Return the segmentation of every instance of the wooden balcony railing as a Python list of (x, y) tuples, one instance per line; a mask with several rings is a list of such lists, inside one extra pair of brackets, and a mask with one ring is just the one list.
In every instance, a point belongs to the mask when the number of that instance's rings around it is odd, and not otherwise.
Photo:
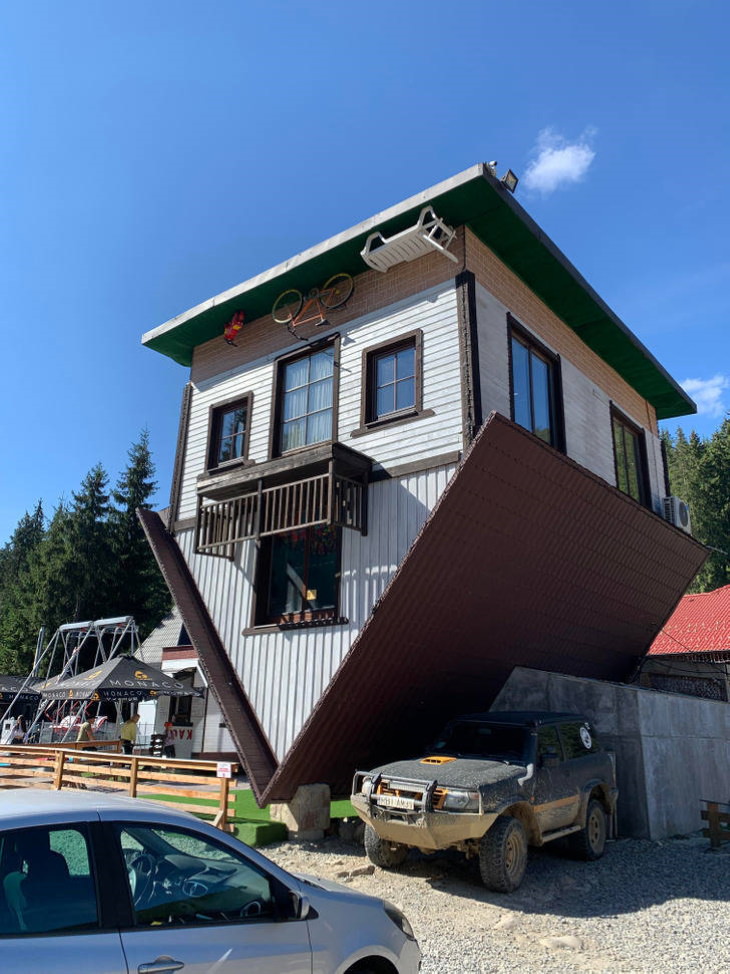
[(330, 472), (272, 487), (264, 488), (229, 499), (204, 503), (201, 497), (198, 510), (196, 552), (232, 558), (236, 542), (282, 533), (322, 524), (344, 527), (366, 533), (366, 509), (367, 485)]

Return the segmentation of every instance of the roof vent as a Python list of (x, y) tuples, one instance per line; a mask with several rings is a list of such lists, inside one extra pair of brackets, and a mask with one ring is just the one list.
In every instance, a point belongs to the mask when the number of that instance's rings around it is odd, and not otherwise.
[(688, 534), (691, 534), (691, 524), (688, 504), (679, 498), (674, 496), (663, 498), (663, 508), (664, 518), (676, 527)]
[(422, 209), (415, 225), (388, 238), (384, 236), (378, 231), (368, 236), (360, 255), (368, 266), (382, 272), (399, 263), (413, 260), (433, 250), (437, 250), (454, 262), (458, 262), (458, 258), (447, 250), (455, 235), (455, 230), (446, 225), (435, 213), (431, 206)]

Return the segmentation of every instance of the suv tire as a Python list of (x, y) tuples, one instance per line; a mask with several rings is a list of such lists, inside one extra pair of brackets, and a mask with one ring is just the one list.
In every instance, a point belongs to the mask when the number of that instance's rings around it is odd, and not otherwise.
[(386, 869), (395, 868), (404, 862), (408, 853), (408, 846), (381, 839), (369, 824), (365, 829), (364, 844), (367, 855), (371, 862), (377, 866)]
[(497, 892), (508, 893), (518, 888), (524, 876), (527, 862), (527, 841), (525, 831), (520, 821), (510, 816), (499, 816), (480, 841), (479, 854), (479, 865), (481, 878), (486, 887)]
[(568, 837), (569, 848), (575, 857), (587, 861), (593, 861), (599, 859), (604, 853), (607, 830), (606, 813), (601, 803), (596, 799), (590, 799), (586, 811), (586, 824), (584, 828)]

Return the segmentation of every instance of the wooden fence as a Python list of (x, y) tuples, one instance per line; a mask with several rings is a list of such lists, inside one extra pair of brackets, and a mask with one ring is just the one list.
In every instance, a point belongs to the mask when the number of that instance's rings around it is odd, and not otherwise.
[[(155, 800), (201, 815), (213, 815), (213, 825), (231, 832), (230, 818), (235, 797), (230, 778), (217, 776), (218, 762), (194, 760), (169, 759), (119, 754), (119, 741), (94, 741), (93, 750), (83, 750), (83, 743), (55, 745), (17, 745), (0, 747), (0, 788), (29, 787), (54, 789), (79, 788), (108, 792), (119, 792), (129, 796)], [(239, 766), (232, 764), (231, 772), (236, 773)]]
[(719, 848), (723, 842), (730, 841), (730, 804), (701, 800), (706, 807), (701, 810), (701, 818), (709, 824), (702, 831), (704, 836), (710, 838), (711, 848)]

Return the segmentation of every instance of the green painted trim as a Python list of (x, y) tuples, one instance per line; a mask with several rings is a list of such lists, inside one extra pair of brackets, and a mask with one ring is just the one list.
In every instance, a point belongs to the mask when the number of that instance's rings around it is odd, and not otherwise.
[(443, 220), (454, 227), (467, 225), (538, 297), (633, 388), (653, 405), (660, 420), (696, 412), (696, 405), (622, 321), (609, 308), (507, 190), (482, 165), (415, 198), (411, 205), (375, 224), (372, 219), (314, 249), (311, 257), (294, 258), (277, 268), (235, 288), (200, 306), (146, 335), (142, 343), (186, 366), (191, 366), (194, 347), (221, 335), (234, 310), (243, 309), (249, 322), (268, 314), (278, 294), (289, 288), (299, 288), (304, 294), (314, 285), (321, 285), (333, 274), (344, 270), (354, 276), (368, 269), (359, 255), (366, 238), (376, 227), (388, 237), (413, 224), (422, 207), (430, 203)]

